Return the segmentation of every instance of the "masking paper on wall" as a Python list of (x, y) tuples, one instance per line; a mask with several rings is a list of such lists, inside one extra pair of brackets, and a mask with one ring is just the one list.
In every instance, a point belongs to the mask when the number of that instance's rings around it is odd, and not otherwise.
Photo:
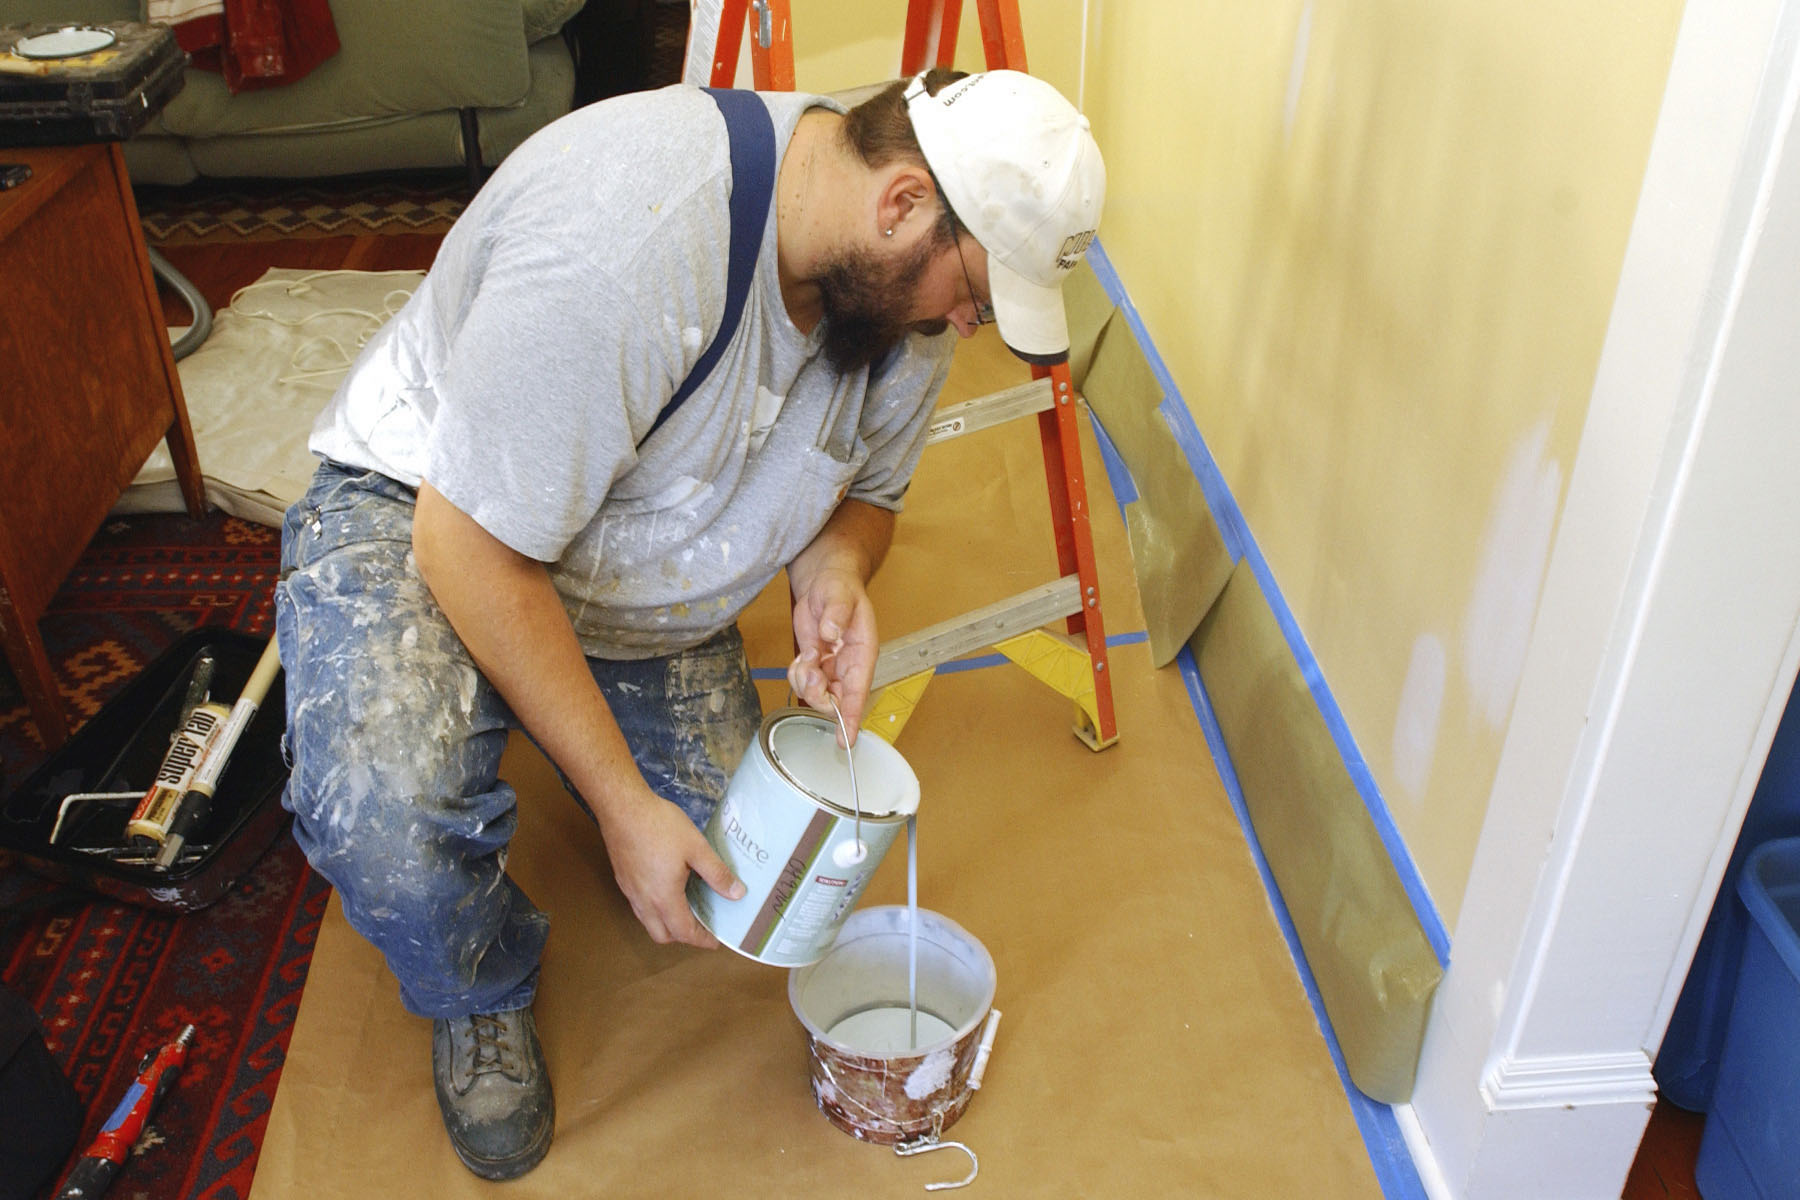
[(1125, 507), (1127, 529), (1154, 664), (1160, 668), (1174, 659), (1222, 590), (1231, 570), (1231, 558), (1197, 481), (1159, 410), (1163, 392), (1125, 319), (1115, 311), (1100, 334), (1082, 389), (1087, 401), (1128, 468), (1139, 497)]
[(1410, 1097), (1431, 1000), (1443, 973), (1376, 828), (1252, 570), (1241, 562), (1191, 643), (1238, 778), (1255, 834), (1292, 920), (1355, 1085), (1385, 1103), (1403, 1103)]
[(1084, 388), (1097, 346), (1103, 332), (1117, 310), (1091, 266), (1084, 258), (1065, 280), (1062, 290), (1071, 343), (1070, 350), (1070, 374), (1076, 389)]

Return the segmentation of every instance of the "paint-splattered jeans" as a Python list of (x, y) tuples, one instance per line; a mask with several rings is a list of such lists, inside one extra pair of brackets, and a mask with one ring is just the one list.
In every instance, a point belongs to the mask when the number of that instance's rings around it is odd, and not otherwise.
[[(350, 925), (384, 953), (408, 1011), (427, 1018), (511, 1010), (531, 1003), (549, 921), (505, 872), (506, 852), (519, 820), (514, 790), (497, 776), (501, 753), (517, 718), (475, 665), (415, 568), (411, 546), (414, 492), (389, 478), (325, 463), (283, 524), (281, 579), (276, 589), (277, 633), (287, 688), (287, 751), (293, 768), (283, 804), (294, 814), (294, 835), (311, 863), (338, 891)], [(738, 630), (732, 626), (689, 652), (639, 661), (588, 661), (649, 786), (700, 825), (709, 817), (761, 717)]]

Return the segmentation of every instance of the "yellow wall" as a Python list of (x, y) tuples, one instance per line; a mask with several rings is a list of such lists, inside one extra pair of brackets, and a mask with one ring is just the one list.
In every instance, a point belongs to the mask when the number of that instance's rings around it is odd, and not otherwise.
[(1091, 6), (1084, 98), (1110, 169), (1101, 240), (1167, 364), (1324, 672), (1441, 913), (1453, 928), (1499, 756), (1551, 539), (1580, 433), (1680, 15), (1680, 0), (1262, 0), (1112, 0)]
[[(1109, 193), (1101, 241), (1180, 388), (1315, 654), (1444, 918), (1453, 928), (1500, 752), (1551, 539), (1583, 419), (1681, 11), (1677, 0), (1019, 0), (1031, 67), (1085, 107), (1108, 161)], [(798, 86), (832, 91), (896, 72), (906, 0), (792, 0)], [(974, 0), (965, 2), (957, 65), (982, 67)]]

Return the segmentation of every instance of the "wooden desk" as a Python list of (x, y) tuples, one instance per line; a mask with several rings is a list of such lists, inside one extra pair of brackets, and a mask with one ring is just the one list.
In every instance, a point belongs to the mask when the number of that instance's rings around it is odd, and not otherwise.
[(167, 439), (188, 512), (199, 518), (205, 511), (200, 470), (185, 404), (120, 147), (110, 144), (0, 149), (0, 160), (27, 162), (34, 172), (30, 181), (0, 194), (0, 532), (0, 643), (30, 705), (45, 746), (58, 746), (70, 728), (37, 625), (44, 609), (112, 506), (160, 440)]

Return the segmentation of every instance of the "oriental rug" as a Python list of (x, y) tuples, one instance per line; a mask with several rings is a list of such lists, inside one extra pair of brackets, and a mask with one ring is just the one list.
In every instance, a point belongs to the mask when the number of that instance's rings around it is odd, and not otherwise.
[[(218, 901), (203, 910), (179, 915), (113, 902), (43, 879), (17, 857), (0, 854), (0, 981), (32, 1003), (45, 1027), (46, 1043), (73, 1083), (87, 1114), (77, 1151), (88, 1143), (126, 1090), (141, 1058), (191, 1023), (196, 1037), (177, 1085), (157, 1110), (109, 1194), (144, 1200), (246, 1196), (329, 890), (285, 834)], [(72, 571), (40, 625), (73, 723), (79, 725), (182, 634), (205, 624), (263, 636), (273, 632), (271, 590), (278, 567), (277, 531), (216, 513), (198, 522), (182, 514), (109, 519)], [(0, 743), (6, 789), (23, 780), (45, 755), (14, 679), (0, 667)]]
[(135, 197), (148, 244), (159, 247), (183, 245), (316, 238), (379, 233), (445, 233), (472, 197), (468, 181), (462, 176), (421, 175), (353, 181), (324, 181), (318, 184), (291, 180), (215, 182), (201, 179), (179, 188), (140, 186)]

